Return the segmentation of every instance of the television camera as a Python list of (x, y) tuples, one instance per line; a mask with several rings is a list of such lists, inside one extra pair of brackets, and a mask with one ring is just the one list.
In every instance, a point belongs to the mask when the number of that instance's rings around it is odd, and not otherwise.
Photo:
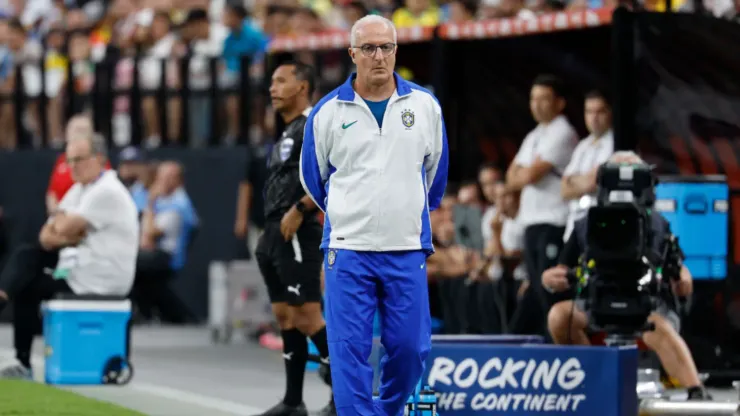
[(669, 282), (679, 279), (682, 262), (682, 256), (676, 236), (668, 235), (659, 242), (654, 238), (653, 223), (657, 219), (650, 214), (655, 198), (654, 190), (657, 180), (650, 166), (639, 164), (622, 164), (609, 162), (600, 166), (597, 177), (598, 191), (596, 205), (589, 209), (587, 220), (586, 252), (582, 255), (577, 268), (571, 273), (570, 278), (577, 288), (578, 295), (585, 298), (585, 311), (589, 317), (591, 330), (607, 332), (607, 344), (632, 344), (644, 332), (655, 329), (647, 320), (649, 316), (667, 296), (673, 296)]

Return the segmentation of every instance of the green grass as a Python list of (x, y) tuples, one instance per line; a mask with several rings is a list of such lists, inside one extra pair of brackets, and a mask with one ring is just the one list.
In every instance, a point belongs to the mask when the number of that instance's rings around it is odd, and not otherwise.
[(29, 381), (22, 381), (0, 380), (0, 415), (5, 416), (143, 416), (143, 414), (116, 406), (111, 404), (83, 397), (79, 395), (42, 384)]

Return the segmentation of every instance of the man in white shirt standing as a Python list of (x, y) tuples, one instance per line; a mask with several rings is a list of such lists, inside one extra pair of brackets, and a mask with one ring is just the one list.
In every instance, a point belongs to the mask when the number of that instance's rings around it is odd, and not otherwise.
[(20, 247), (15, 254), (20, 260), (16, 260), (12, 269), (4, 270), (0, 278), (0, 310), (12, 299), (14, 306), (14, 344), (18, 363), (0, 370), (0, 378), (27, 378), (31, 377), (30, 356), (31, 346), (38, 324), (40, 303), (58, 293), (71, 292), (78, 294), (116, 295), (127, 296), (133, 284), (139, 233), (138, 214), (131, 196), (114, 171), (105, 169), (106, 157), (105, 140), (100, 136), (87, 132), (68, 138), (66, 156), (75, 184), (65, 195), (42, 229), (39, 238), (40, 246)]
[[(540, 276), (544, 270), (555, 265), (563, 242), (562, 238), (568, 213), (567, 205), (560, 195), (560, 184), (562, 173), (569, 162), (577, 141), (576, 132), (562, 113), (566, 105), (562, 82), (552, 75), (540, 75), (534, 81), (530, 96), (530, 107), (533, 117), (539, 125), (527, 135), (506, 175), (506, 187), (509, 192), (521, 190), (520, 210), (518, 217), (521, 225), (525, 227), (525, 243), (524, 260), (529, 276)], [(549, 297), (537, 280), (532, 278), (532, 284), (522, 300), (522, 305), (513, 318), (511, 330), (515, 333), (546, 334), (545, 322), (550, 303)]]
[(596, 179), (599, 166), (607, 161), (614, 150), (611, 109), (608, 98), (603, 92), (595, 90), (588, 93), (585, 98), (585, 123), (590, 135), (581, 141), (576, 148), (570, 162), (565, 170), (561, 184), (561, 196), (569, 203), (569, 213), (563, 240), (567, 241), (575, 222), (586, 214), (596, 194)]

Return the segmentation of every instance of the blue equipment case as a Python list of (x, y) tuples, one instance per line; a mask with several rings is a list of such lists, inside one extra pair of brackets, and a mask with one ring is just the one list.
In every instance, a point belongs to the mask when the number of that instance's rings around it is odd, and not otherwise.
[(663, 215), (670, 223), (672, 232), (677, 236), (686, 258), (684, 263), (691, 272), (695, 280), (719, 280), (727, 276), (729, 211), (729, 189), (724, 175), (710, 175), (708, 176), (663, 176), (659, 178), (659, 183), (656, 187), (656, 198), (655, 209)]

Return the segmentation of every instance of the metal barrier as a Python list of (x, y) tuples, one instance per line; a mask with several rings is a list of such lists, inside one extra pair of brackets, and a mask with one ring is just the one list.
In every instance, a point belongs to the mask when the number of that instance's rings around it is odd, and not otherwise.
[[(156, 124), (163, 143), (181, 145), (192, 144), (194, 134), (203, 134), (194, 144), (215, 145), (225, 132), (226, 109), (222, 108), (227, 97), (237, 97), (239, 109), (237, 144), (247, 144), (252, 108), (259, 109), (255, 104), (263, 82), (259, 74), (255, 80), (246, 69), (232, 79), (223, 75), (221, 58), (194, 59), (188, 55), (182, 58), (158, 59), (140, 53), (133, 56), (116, 57), (98, 62), (86, 61), (68, 62), (63, 69), (47, 69), (46, 60), (30, 60), (18, 63), (14, 75), (13, 91), (0, 92), (0, 105), (10, 102), (13, 115), (14, 145), (7, 145), (8, 137), (4, 137), (0, 145), (9, 148), (36, 148), (50, 146), (60, 133), (58, 126), (75, 114), (87, 111), (91, 113), (97, 130), (113, 143), (126, 141), (138, 145), (152, 124)], [(201, 120), (205, 127), (193, 132), (192, 121)], [(244, 56), (240, 67), (250, 69), (251, 59)], [(113, 140), (115, 136), (128, 136), (121, 140)], [(91, 68), (81, 72), (80, 67)]]
[(640, 416), (704, 416), (733, 416), (740, 415), (740, 405), (737, 403), (728, 403), (705, 401), (673, 402), (654, 399), (642, 401), (640, 407)]

